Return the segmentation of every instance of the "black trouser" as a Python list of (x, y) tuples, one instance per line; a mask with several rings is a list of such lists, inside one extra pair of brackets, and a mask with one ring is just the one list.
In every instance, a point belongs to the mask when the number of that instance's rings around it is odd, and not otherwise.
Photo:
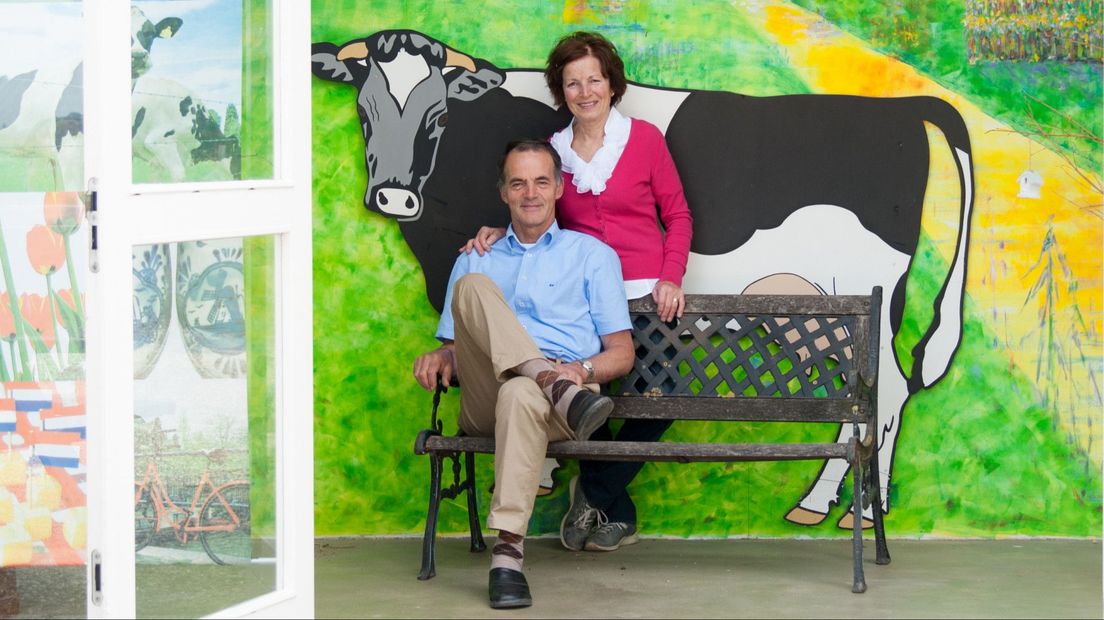
[[(610, 522), (636, 523), (636, 507), (627, 491), (627, 487), (643, 466), (645, 462), (588, 461), (580, 461), (580, 482), (588, 504), (604, 511)], [(625, 420), (616, 437), (617, 441), (651, 442), (658, 440), (671, 424), (672, 420), (651, 420), (632, 419)], [(591, 435), (590, 441), (608, 441), (614, 439), (608, 422)]]

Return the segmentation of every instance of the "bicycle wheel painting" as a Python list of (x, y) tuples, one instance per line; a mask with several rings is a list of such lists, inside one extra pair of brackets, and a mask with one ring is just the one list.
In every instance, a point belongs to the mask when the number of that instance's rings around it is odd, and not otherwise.
[(213, 561), (222, 565), (250, 563), (252, 558), (252, 548), (249, 485), (245, 483), (230, 483), (216, 490), (206, 501), (201, 509), (199, 519), (200, 539), (204, 549)]
[(136, 484), (135, 489), (135, 550), (140, 551), (150, 544), (155, 534), (158, 520), (155, 507), (148, 489)]

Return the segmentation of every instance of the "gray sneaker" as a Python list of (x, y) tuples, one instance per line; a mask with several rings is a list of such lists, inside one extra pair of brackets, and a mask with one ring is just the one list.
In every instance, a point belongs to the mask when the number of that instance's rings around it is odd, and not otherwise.
[(637, 530), (634, 524), (623, 522), (606, 522), (602, 513), (598, 525), (590, 534), (586, 541), (585, 549), (589, 551), (613, 551), (624, 545), (630, 545), (638, 542)]
[(600, 511), (589, 505), (579, 484), (579, 476), (577, 475), (571, 479), (569, 486), (570, 505), (561, 522), (560, 535), (561, 542), (564, 547), (573, 551), (579, 551), (583, 549), (591, 532), (596, 526), (599, 520)]

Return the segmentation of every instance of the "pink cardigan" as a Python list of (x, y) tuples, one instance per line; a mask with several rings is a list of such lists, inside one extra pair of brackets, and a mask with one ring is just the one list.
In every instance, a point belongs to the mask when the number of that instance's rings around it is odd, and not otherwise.
[[(570, 173), (564, 173), (564, 194), (557, 203), (557, 217), (562, 227), (588, 234), (603, 241), (615, 250), (621, 261), (623, 279), (628, 280), (654, 278), (670, 281), (681, 286), (686, 267), (692, 234), (692, 219), (677, 171), (662, 134), (656, 126), (633, 117), (629, 139), (611, 177), (600, 195), (590, 193), (580, 194), (575, 187)], [(657, 207), (666, 235), (656, 223)]]

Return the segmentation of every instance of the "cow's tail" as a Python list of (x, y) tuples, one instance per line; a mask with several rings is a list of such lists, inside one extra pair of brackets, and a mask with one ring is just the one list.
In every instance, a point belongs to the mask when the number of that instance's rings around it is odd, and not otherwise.
[(958, 171), (961, 196), (960, 210), (954, 254), (946, 277), (933, 301), (934, 311), (932, 321), (912, 350), (913, 366), (908, 379), (909, 392), (914, 393), (939, 381), (946, 373), (961, 341), (962, 332), (963, 308), (970, 223), (974, 198), (974, 182), (970, 139), (964, 120), (956, 109), (944, 100), (932, 97), (918, 98), (921, 119), (939, 128), (945, 137)]

